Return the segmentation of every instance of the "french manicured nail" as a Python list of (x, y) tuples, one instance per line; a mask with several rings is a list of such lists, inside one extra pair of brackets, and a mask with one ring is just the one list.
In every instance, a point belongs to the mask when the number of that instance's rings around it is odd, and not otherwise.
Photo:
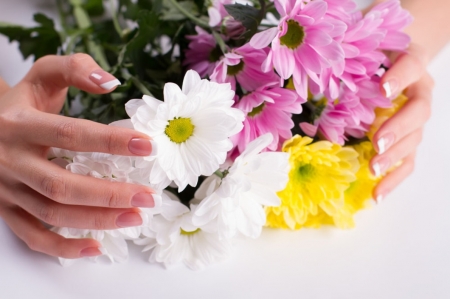
[(389, 98), (390, 98), (397, 93), (398, 86), (398, 82), (395, 80), (391, 80), (387, 82), (386, 81), (383, 85), (383, 88), (385, 92), (386, 97)]
[(142, 225), (143, 221), (139, 213), (135, 212), (127, 212), (118, 216), (116, 220), (116, 224), (117, 226), (122, 228), (129, 227), (138, 226)]
[(378, 204), (382, 203), (384, 198), (382, 194), (379, 194), (376, 198), (376, 203)]
[(148, 193), (139, 193), (135, 195), (134, 195), (131, 201), (131, 205), (135, 207), (152, 208), (155, 206), (154, 200), (152, 194)]
[(375, 162), (372, 166), (373, 172), (376, 177), (378, 177), (382, 174), (383, 174), (389, 169), (390, 165), (389, 159), (385, 158), (382, 158)]
[(89, 247), (82, 250), (81, 249), (80, 256), (83, 257), (91, 257), (95, 256), (102, 255), (102, 254), (101, 250), (97, 247)]
[(378, 153), (378, 154), (382, 154), (388, 149), (392, 146), (395, 140), (395, 135), (392, 133), (387, 133), (387, 134), (383, 136), (377, 141)]
[(117, 78), (103, 70), (100, 69), (93, 72), (89, 77), (91, 81), (105, 90), (110, 90), (115, 87), (122, 84), (121, 83)]
[(157, 154), (157, 145), (155, 141), (153, 140), (144, 139), (140, 138), (135, 138), (131, 139), (128, 146), (131, 153), (141, 156), (156, 156)]

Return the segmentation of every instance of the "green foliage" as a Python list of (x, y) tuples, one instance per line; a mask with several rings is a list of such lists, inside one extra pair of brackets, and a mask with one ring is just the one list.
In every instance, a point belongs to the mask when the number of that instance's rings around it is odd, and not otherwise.
[(25, 28), (21, 26), (10, 25), (4, 23), (0, 23), (0, 33), (8, 37), (10, 41), (15, 41), (19, 42), (19, 47), (22, 54), (25, 59), (33, 55), (37, 59), (46, 55), (53, 54), (57, 54), (58, 50), (61, 46), (61, 39), (59, 33), (55, 30), (54, 21), (42, 14), (36, 14), (34, 17), (34, 21), (40, 25), (30, 28)]
[[(218, 45), (217, 49), (221, 48), (224, 53), (227, 49), (221, 35), (221, 28), (208, 28), (207, 8), (212, 2), (201, 0), (120, 0), (116, 1), (110, 0), (55, 0), (59, 11), (61, 30), (56, 30), (53, 20), (40, 13), (35, 15), (36, 26), (28, 28), (0, 22), (0, 34), (6, 35), (10, 41), (18, 41), (24, 59), (33, 56), (35, 60), (48, 54), (58, 54), (89, 53), (100, 66), (118, 78), (123, 83), (113, 93), (104, 95), (92, 95), (72, 87), (67, 96), (67, 102), (63, 111), (65, 115), (84, 118), (106, 123), (127, 117), (123, 106), (128, 100), (141, 97), (146, 93), (162, 100), (164, 83), (171, 82), (181, 85), (185, 69), (181, 66), (185, 50), (188, 46), (186, 35), (195, 34), (195, 26), (200, 26), (214, 34)], [(255, 0), (255, 7), (236, 5), (227, 6), (227, 10), (236, 20), (241, 21), (247, 30), (242, 37), (247, 38), (256, 32), (266, 8), (265, 1)], [(84, 109), (80, 112), (71, 111), (72, 104), (75, 100), (80, 102)], [(233, 41), (235, 47), (244, 41)]]

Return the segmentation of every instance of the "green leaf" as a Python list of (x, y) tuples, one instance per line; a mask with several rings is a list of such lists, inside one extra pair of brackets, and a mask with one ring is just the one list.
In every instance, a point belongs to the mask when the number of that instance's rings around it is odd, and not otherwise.
[(236, 20), (242, 23), (242, 25), (248, 30), (241, 36), (247, 39), (251, 38), (257, 31), (260, 24), (263, 18), (265, 13), (264, 8), (258, 9), (252, 6), (248, 5), (244, 5), (236, 3), (237, 4), (224, 5), (228, 13)]
[(25, 60), (30, 56), (34, 55), (35, 60), (46, 55), (57, 54), (59, 49), (61, 46), (61, 41), (60, 34), (55, 29), (53, 20), (39, 13), (34, 15), (34, 20), (40, 25), (32, 28), (25, 28), (25, 27), (0, 23), (0, 33), (8, 37), (10, 42), (15, 41), (19, 41), (19, 48)]
[(105, 10), (104, 11), (103, 1), (101, 0), (86, 0), (84, 4), (83, 3), (83, 8), (87, 11), (90, 16), (101, 16), (103, 15)]
[[(161, 20), (168, 21), (179, 21), (187, 19), (187, 18), (182, 12), (169, 1), (164, 1), (163, 4), (163, 9), (162, 13)], [(190, 12), (190, 13), (194, 15), (198, 15), (198, 8), (196, 4), (194, 2), (190, 1), (178, 1), (179, 6), (183, 9)]]

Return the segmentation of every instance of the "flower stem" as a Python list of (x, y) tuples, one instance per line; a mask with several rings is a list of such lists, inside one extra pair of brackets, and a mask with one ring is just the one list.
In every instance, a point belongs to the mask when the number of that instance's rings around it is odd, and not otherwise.
[(202, 20), (196, 17), (190, 12), (185, 9), (175, 0), (168, 0), (171, 4), (185, 16), (191, 20), (198, 25), (204, 28), (208, 28), (210, 27), (209, 24), (208, 24)]

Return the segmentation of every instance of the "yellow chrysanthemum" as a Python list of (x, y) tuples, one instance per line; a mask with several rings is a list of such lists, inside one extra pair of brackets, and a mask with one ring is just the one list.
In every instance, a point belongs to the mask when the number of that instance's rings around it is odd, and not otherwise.
[(344, 205), (344, 192), (356, 178), (356, 174), (359, 168), (358, 155), (354, 148), (345, 147), (326, 141), (321, 141), (313, 143), (311, 138), (297, 135), (284, 143), (283, 151), (290, 153), (290, 164), (289, 181), (285, 189), (277, 194), (281, 200), (281, 206), (266, 208), (267, 220), (267, 226), (296, 229), (306, 225), (311, 218), (319, 216), (321, 212), (331, 216), (337, 215)]
[(408, 99), (405, 95), (401, 94), (398, 97), (392, 101), (392, 106), (389, 108), (376, 108), (375, 111), (376, 117), (374, 122), (371, 126), (369, 131), (367, 133), (368, 139), (372, 140), (374, 135), (385, 121), (391, 117), (399, 110), (400, 110), (407, 101)]
[(372, 191), (381, 179), (374, 176), (371, 172), (369, 166), (370, 159), (376, 154), (371, 142), (363, 142), (359, 144), (352, 146), (359, 155), (358, 159), (360, 164), (360, 168), (356, 174), (356, 180), (350, 184), (344, 194), (344, 204), (340, 210), (335, 215), (331, 216), (323, 212), (320, 213), (314, 217), (310, 217), (309, 221), (305, 225), (305, 226), (318, 228), (323, 224), (335, 225), (340, 228), (351, 228), (355, 226), (353, 217), (356, 212), (367, 207), (369, 201), (372, 197)]

